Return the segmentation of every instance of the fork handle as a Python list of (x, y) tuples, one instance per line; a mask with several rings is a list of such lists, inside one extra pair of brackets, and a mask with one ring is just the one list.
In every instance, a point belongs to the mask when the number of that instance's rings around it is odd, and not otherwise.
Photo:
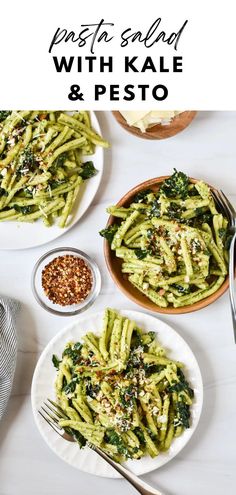
[(123, 466), (119, 464), (114, 461), (104, 452), (98, 448), (93, 445), (93, 450), (101, 457), (105, 460), (118, 472), (142, 495), (164, 495), (160, 491), (153, 488), (142, 480), (138, 478), (138, 477)]
[(231, 308), (232, 320), (233, 324), (234, 336), (234, 340), (236, 344), (236, 305), (235, 300), (234, 281), (234, 277), (235, 273), (234, 262), (235, 242), (236, 238), (236, 232), (235, 232), (231, 241), (229, 255), (229, 289)]

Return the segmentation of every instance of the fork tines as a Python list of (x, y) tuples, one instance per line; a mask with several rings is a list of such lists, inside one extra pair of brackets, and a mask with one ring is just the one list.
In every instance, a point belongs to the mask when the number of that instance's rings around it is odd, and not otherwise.
[(218, 191), (212, 190), (211, 193), (216, 204), (219, 209), (220, 210), (224, 209), (225, 210), (225, 208), (223, 208), (223, 206), (218, 197), (217, 192)]
[(223, 201), (222, 197), (220, 195), (219, 191), (215, 190), (212, 190), (212, 195), (217, 206), (221, 213), (222, 212), (226, 218), (230, 221), (230, 213), (225, 204)]
[(231, 221), (234, 217), (235, 218), (236, 213), (234, 208), (233, 206), (228, 199), (222, 190), (220, 192), (222, 200), (224, 200), (224, 205), (225, 203), (226, 209), (230, 210), (229, 211), (231, 216)]
[(236, 213), (235, 212), (234, 208), (222, 190), (218, 191), (219, 190), (212, 190), (212, 195), (218, 208), (222, 211), (227, 218), (230, 226), (233, 226), (235, 222), (234, 223)]
[(43, 403), (45, 407), (41, 406), (41, 410), (38, 410), (39, 413), (48, 424), (59, 434), (63, 430), (60, 426), (59, 423), (59, 419), (65, 419), (66, 417), (61, 408), (56, 403), (49, 399)]

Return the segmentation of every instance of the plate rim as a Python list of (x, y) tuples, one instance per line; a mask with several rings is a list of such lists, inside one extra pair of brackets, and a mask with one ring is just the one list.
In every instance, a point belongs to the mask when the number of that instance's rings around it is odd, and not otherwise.
[[(19, 251), (31, 249), (39, 247), (51, 243), (60, 238), (74, 227), (82, 218), (90, 207), (93, 200), (98, 191), (99, 187), (100, 187), (104, 171), (104, 149), (105, 148), (101, 147), (101, 170), (99, 170), (99, 174), (97, 176), (97, 186), (95, 191), (93, 195), (91, 195), (90, 199), (86, 208), (78, 219), (73, 222), (73, 219), (67, 228), (62, 229), (56, 236), (51, 239), (36, 243), (31, 245), (19, 247), (14, 247), (14, 244), (7, 247), (2, 247), (0, 242), (0, 251)], [(101, 127), (95, 111), (90, 110), (91, 116), (91, 120), (94, 119), (96, 127), (97, 127), (96, 132), (101, 133)], [(15, 224), (17, 229), (18, 224), (16, 220)], [(73, 113), (76, 111), (68, 111), (68, 113)], [(52, 226), (51, 228), (53, 228), (53, 224)], [(90, 155), (85, 155), (88, 156)]]
[[(83, 324), (83, 322), (89, 318), (102, 318), (105, 310), (100, 310), (100, 311), (79, 317), (74, 321), (62, 328), (47, 344), (40, 355), (35, 367), (32, 380), (31, 389), (31, 407), (35, 423), (40, 434), (43, 439), (52, 452), (60, 459), (76, 469), (83, 472), (100, 477), (113, 479), (122, 478), (114, 469), (114, 474), (103, 474), (91, 471), (92, 470), (85, 470), (73, 465), (70, 461), (64, 458), (51, 446), (45, 433), (42, 429), (40, 424), (39, 417), (35, 402), (35, 395), (34, 393), (36, 385), (37, 376), (39, 373), (40, 365), (48, 351), (48, 347), (53, 345), (58, 340), (68, 331), (78, 323)], [(197, 428), (202, 413), (204, 389), (203, 388), (203, 383), (201, 371), (197, 360), (191, 348), (184, 338), (170, 325), (164, 321), (151, 314), (142, 312), (142, 311), (119, 308), (118, 310), (121, 314), (134, 315), (133, 317), (135, 320), (135, 315), (142, 316), (144, 315), (161, 323), (161, 325), (165, 327), (172, 333), (176, 334), (178, 339), (185, 345), (192, 356), (193, 360), (193, 366), (198, 376), (199, 389), (198, 404), (198, 415), (196, 419), (190, 435), (178, 451), (174, 453), (170, 459), (167, 458), (158, 466), (149, 467), (136, 476), (141, 476), (160, 468), (172, 460), (181, 452), (191, 439)], [(156, 330), (155, 333), (159, 333)]]

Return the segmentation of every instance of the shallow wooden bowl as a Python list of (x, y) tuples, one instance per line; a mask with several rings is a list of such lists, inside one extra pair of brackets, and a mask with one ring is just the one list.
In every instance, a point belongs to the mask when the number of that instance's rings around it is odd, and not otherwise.
[[(109, 271), (115, 283), (127, 297), (140, 306), (150, 311), (167, 314), (181, 314), (188, 313), (202, 309), (215, 301), (222, 295), (223, 295), (228, 288), (229, 284), (229, 278), (227, 276), (222, 286), (215, 293), (204, 299), (194, 304), (178, 308), (174, 308), (171, 306), (164, 308), (159, 307), (150, 300), (129, 282), (126, 274), (122, 274), (121, 267), (122, 263), (122, 259), (117, 258), (114, 251), (111, 250), (109, 243), (105, 239), (104, 244), (104, 251), (106, 263)], [(154, 178), (144, 182), (136, 186), (123, 196), (117, 204), (117, 206), (121, 206), (128, 207), (132, 202), (134, 196), (139, 192), (146, 189), (151, 189), (154, 193), (159, 189), (160, 185), (168, 176), (161, 176), (163, 177)], [(112, 225), (117, 219), (110, 215), (107, 225)], [(190, 182), (194, 183), (198, 180), (190, 178)], [(216, 188), (209, 186), (213, 191)]]
[(124, 118), (119, 111), (113, 111), (112, 113), (117, 121), (125, 130), (134, 135), (141, 138), (145, 139), (149, 139), (156, 140), (168, 138), (173, 136), (177, 134), (186, 128), (193, 120), (197, 113), (196, 111), (186, 111), (176, 116), (168, 125), (164, 125), (158, 124), (147, 129), (144, 133), (138, 128), (134, 126), (129, 126)]

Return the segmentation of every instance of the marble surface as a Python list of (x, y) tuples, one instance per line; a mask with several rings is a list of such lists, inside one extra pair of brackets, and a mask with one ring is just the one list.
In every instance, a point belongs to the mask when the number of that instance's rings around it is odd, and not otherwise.
[[(106, 224), (106, 206), (116, 201), (129, 189), (138, 183), (149, 178), (170, 173), (175, 166), (194, 177), (200, 177), (221, 188), (236, 204), (235, 179), (236, 154), (235, 143), (236, 112), (200, 112), (190, 127), (175, 137), (166, 140), (149, 142), (132, 136), (119, 127), (109, 112), (97, 112), (104, 136), (110, 140), (112, 147), (105, 154), (105, 170), (102, 184), (89, 210), (78, 224), (54, 243), (28, 250), (1, 253), (0, 293), (14, 297), (22, 302), (22, 308), (18, 323), (18, 335), (19, 345), (17, 366), (13, 388), (7, 411), (0, 424), (0, 495), (36, 495), (76, 493), (83, 495), (99, 493), (116, 495), (134, 493), (134, 489), (122, 480), (109, 480), (95, 477), (76, 470), (64, 463), (47, 447), (36, 428), (31, 411), (30, 390), (34, 367), (41, 352), (50, 339), (68, 323), (68, 318), (58, 317), (49, 314), (39, 307), (31, 292), (30, 281), (33, 264), (41, 255), (52, 247), (70, 245), (86, 251), (95, 258), (102, 272), (102, 292), (90, 312), (102, 309), (108, 304), (118, 308), (140, 309), (122, 295), (114, 285), (109, 276), (103, 259), (102, 240), (96, 233)], [(233, 340), (228, 293), (211, 306), (193, 314), (159, 317), (175, 328), (191, 347), (197, 358), (201, 369), (204, 383), (204, 403), (202, 416), (197, 430), (189, 443), (178, 456), (167, 465), (143, 477), (148, 482), (165, 494), (174, 495), (223, 494), (234, 495), (236, 486), (236, 347)]]

